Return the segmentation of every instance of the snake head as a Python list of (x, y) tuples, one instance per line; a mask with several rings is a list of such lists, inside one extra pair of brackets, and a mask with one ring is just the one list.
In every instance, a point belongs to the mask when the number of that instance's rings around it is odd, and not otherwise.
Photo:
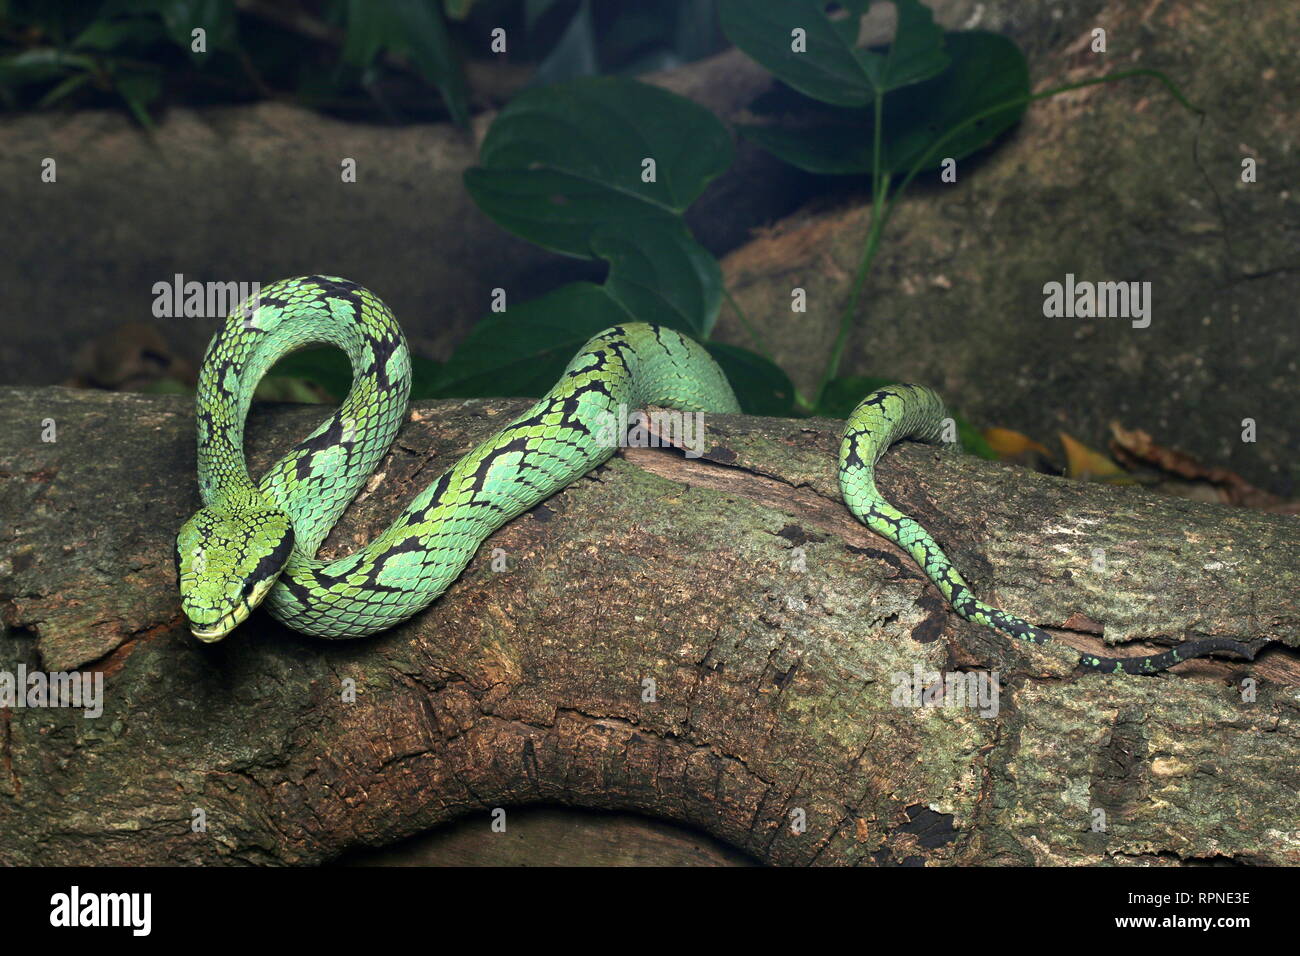
[(288, 515), (276, 508), (258, 505), (227, 510), (209, 507), (202, 508), (182, 526), (177, 538), (176, 562), (182, 607), (194, 635), (204, 642), (217, 642), (241, 623), (266, 595), (283, 570), (293, 548), (294, 536)]

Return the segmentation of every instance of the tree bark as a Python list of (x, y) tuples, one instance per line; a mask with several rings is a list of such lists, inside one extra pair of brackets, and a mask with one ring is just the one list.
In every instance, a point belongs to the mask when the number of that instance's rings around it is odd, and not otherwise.
[[(174, 593), (173, 533), (196, 506), (192, 405), (180, 398), (6, 387), (0, 391), (0, 602), (6, 626), (0, 671), (80, 669), (104, 674), (103, 716), (28, 707), (0, 708), (0, 863), (319, 864), (358, 847), (382, 846), (464, 815), (535, 803), (636, 811), (698, 827), (760, 860), (776, 864), (1181, 862), (1300, 863), (1300, 752), (1296, 518), (1160, 498), (1132, 489), (1068, 482), (910, 444), (893, 450), (879, 468), (882, 492), (929, 527), (981, 596), (1056, 631), (1061, 647), (1048, 652), (1017, 645), (955, 616), (912, 560), (853, 520), (839, 500), (834, 463), (839, 422), (710, 416), (703, 459), (664, 449), (630, 449), (492, 536), (458, 583), (408, 624), (370, 639), (329, 643), (294, 634), (258, 612), (226, 641), (206, 647), (189, 636)], [(521, 400), (420, 404), (375, 478), (326, 544), (327, 557), (348, 552), (377, 534), (420, 487), (525, 405)], [(1158, 678), (1111, 678), (1075, 671), (1069, 649), (1104, 650), (1098, 623), (1131, 654), (1190, 632), (1273, 643), (1255, 662), (1196, 661)], [(989, 717), (970, 707), (917, 707), (895, 700), (899, 674), (997, 672), (998, 705)], [(249, 459), (256, 474), (322, 417), (319, 407), (257, 407), (250, 420)]]

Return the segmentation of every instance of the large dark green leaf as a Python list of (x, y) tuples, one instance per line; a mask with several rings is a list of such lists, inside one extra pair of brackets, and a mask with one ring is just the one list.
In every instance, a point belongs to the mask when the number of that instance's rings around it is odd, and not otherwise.
[[(895, 40), (886, 51), (857, 49), (856, 42), (860, 17), (869, 5), (868, 0), (844, 0), (835, 4), (819, 0), (720, 0), (719, 13), (724, 32), (735, 45), (790, 86), (815, 99), (840, 106), (859, 107), (872, 103), (877, 93), (883, 93), (936, 76), (948, 63), (942, 47), (943, 32), (935, 26), (930, 11), (916, 0), (893, 0), (899, 16)], [(795, 52), (792, 37), (797, 28), (806, 32), (806, 52)], [(827, 9), (841, 7), (848, 15), (832, 16)]]
[[(936, 78), (898, 91), (886, 99), (882, 138), (882, 169), (895, 174), (909, 172), (943, 134), (982, 112), (1007, 102), (1022, 101), (975, 122), (954, 136), (925, 160), (921, 170), (936, 168), (946, 156), (959, 160), (983, 147), (1021, 119), (1030, 90), (1027, 64), (1017, 45), (1003, 36), (982, 32), (948, 33), (946, 44), (953, 61), (949, 69)], [(814, 173), (838, 175), (871, 174), (873, 166), (873, 110), (811, 105), (775, 125), (739, 127), (741, 134), (790, 164)]]
[(598, 228), (591, 240), (592, 251), (610, 263), (610, 273), (604, 285), (605, 290), (636, 319), (665, 325), (700, 338), (708, 338), (719, 311), (723, 288), (721, 273), (716, 259), (698, 244), (680, 223), (643, 222), (633, 231), (612, 227)]
[(1027, 61), (1015, 43), (1004, 36), (985, 32), (950, 33), (946, 41), (953, 60), (952, 68), (928, 83), (899, 91), (886, 105), (887, 142), (886, 157), (889, 170), (902, 173), (920, 162), (937, 138), (980, 113), (1006, 103), (1014, 104), (972, 124), (945, 143), (937, 154), (928, 158), (922, 169), (936, 167), (945, 156), (960, 159), (980, 149), (1019, 121), (1027, 107), (1030, 85)]
[(606, 184), (551, 170), (492, 170), (476, 167), (465, 171), (464, 182), (476, 204), (502, 227), (540, 246), (554, 251), (585, 258), (592, 258), (591, 235), (601, 225), (614, 224), (627, 231), (638, 230), (648, 223), (666, 225), (679, 221), (675, 213), (611, 188)]
[[(479, 166), (465, 172), (465, 184), (478, 205), (501, 226), (545, 248), (590, 259), (592, 237), (597, 228), (608, 227), (630, 233), (646, 223), (674, 223), (707, 184), (730, 164), (732, 149), (727, 131), (709, 111), (674, 94), (629, 79), (608, 77), (586, 78), (561, 85), (531, 90), (512, 100), (493, 124), (482, 146)], [(643, 160), (655, 160), (656, 182), (642, 181)]]
[(704, 345), (726, 375), (745, 414), (789, 417), (793, 407), (794, 387), (785, 372), (767, 359), (747, 349), (716, 342), (709, 342)]
[(583, 282), (566, 285), (546, 295), (480, 320), (446, 364), (436, 394), (446, 397), (516, 396), (537, 397), (547, 392), (582, 345), (599, 331), (630, 319), (627, 313), (599, 286)]

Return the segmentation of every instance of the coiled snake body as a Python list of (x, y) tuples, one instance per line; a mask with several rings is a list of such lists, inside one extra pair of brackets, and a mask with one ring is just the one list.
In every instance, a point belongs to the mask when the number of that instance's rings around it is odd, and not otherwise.
[[(633, 322), (603, 331), (584, 345), (549, 392), (526, 412), (467, 454), (413, 499), (389, 527), (362, 550), (327, 564), (313, 555), (385, 453), (404, 419), (410, 387), (410, 360), (403, 335), (389, 309), (372, 293), (344, 279), (316, 276), (275, 282), (231, 314), (210, 344), (201, 369), (196, 405), (199, 485), (204, 506), (178, 532), (176, 558), (182, 607), (197, 638), (219, 641), (261, 603), (276, 618), (295, 630), (325, 638), (358, 638), (393, 626), (428, 606), (458, 577), (486, 536), (612, 456), (617, 448), (598, 434), (616, 410), (653, 404), (686, 411), (737, 413), (740, 408), (723, 374), (700, 345), (671, 329)], [(880, 389), (865, 398), (848, 420), (840, 451), (840, 483), (848, 508), (870, 528), (907, 550), (962, 617), (1014, 637), (1041, 644), (1051, 638), (1042, 630), (977, 600), (926, 530), (880, 497), (873, 480), (874, 464), (891, 444), (904, 438), (937, 442), (947, 413), (936, 393), (917, 385)], [(255, 481), (248, 474), (243, 453), (244, 424), (255, 385), (279, 357), (316, 342), (344, 349), (353, 365), (353, 388), (335, 413)], [(1083, 667), (1108, 672), (1151, 673), (1218, 649), (1249, 655), (1238, 642), (1216, 639), (1185, 642), (1173, 650), (1147, 658), (1081, 658)]]

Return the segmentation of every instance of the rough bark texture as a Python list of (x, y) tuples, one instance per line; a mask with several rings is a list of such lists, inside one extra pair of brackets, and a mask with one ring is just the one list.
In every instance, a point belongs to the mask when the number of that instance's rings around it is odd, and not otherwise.
[[(192, 413), (186, 400), (50, 389), (0, 390), (0, 601), (7, 629), (0, 670), (85, 668), (105, 673), (104, 715), (94, 720), (67, 709), (0, 709), (0, 863), (321, 863), (358, 847), (384, 845), (469, 813), (534, 803), (639, 811), (700, 828), (762, 861), (785, 864), (1174, 862), (1182, 859), (1299, 864), (1300, 668), (1291, 649), (1275, 646), (1253, 664), (1197, 661), (1161, 678), (1114, 679), (1074, 672), (1070, 653), (1026, 650), (954, 617), (908, 557), (854, 522), (839, 502), (833, 463), (838, 422), (711, 418), (705, 458), (691, 461), (664, 449), (631, 450), (492, 536), (463, 577), (430, 609), (399, 629), (363, 641), (328, 643), (290, 633), (259, 613), (225, 642), (207, 647), (190, 638), (176, 607), (171, 553), (174, 530), (196, 506)], [(893, 451), (881, 469), (882, 491), (929, 526), (981, 594), (1058, 631), (1063, 644), (1099, 650), (1096, 620), (1112, 639), (1202, 633), (1300, 645), (1297, 519), (1052, 479), (915, 445)], [(463, 401), (418, 407), (364, 498), (351, 509), (325, 550), (342, 554), (376, 533), (414, 491), (523, 405), (513, 401)], [(894, 674), (995, 669), (1002, 680), (999, 711), (895, 705)], [(318, 407), (256, 408), (249, 453), (255, 473), (321, 416)], [(44, 419), (57, 423), (57, 442), (40, 440)], [(207, 832), (192, 832), (195, 808), (205, 813)], [(490, 568), (499, 547), (508, 571)]]

